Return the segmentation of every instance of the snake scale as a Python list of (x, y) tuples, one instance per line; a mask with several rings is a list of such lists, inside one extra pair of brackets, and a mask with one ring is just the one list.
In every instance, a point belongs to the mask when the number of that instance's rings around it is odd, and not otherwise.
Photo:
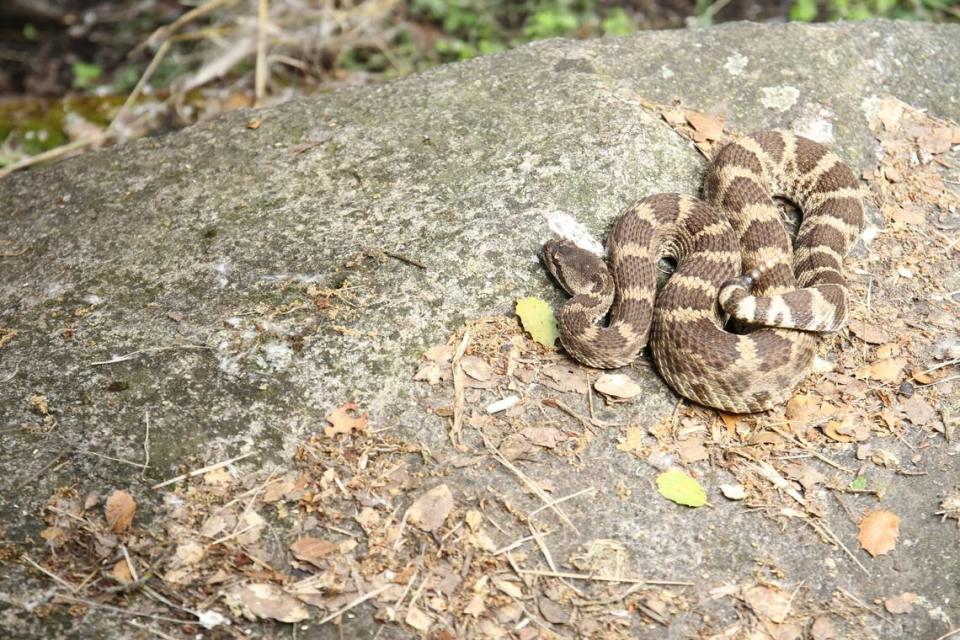
[[(572, 297), (558, 311), (561, 344), (572, 357), (590, 367), (615, 368), (630, 364), (649, 341), (654, 363), (667, 383), (679, 394), (701, 404), (734, 413), (760, 412), (784, 402), (812, 368), (820, 333), (839, 330), (847, 321), (847, 294), (841, 260), (859, 234), (864, 214), (860, 187), (848, 165), (819, 143), (784, 132), (767, 131), (748, 135), (721, 148), (708, 169), (704, 187), (705, 201), (678, 194), (655, 194), (634, 204), (617, 220), (608, 241), (608, 262), (566, 240), (551, 240), (542, 248), (545, 267)], [(803, 217), (794, 243), (781, 218), (774, 196), (788, 199), (800, 207)], [(677, 268), (657, 295), (655, 264), (664, 257), (674, 260)], [(599, 323), (609, 313), (609, 323)]]

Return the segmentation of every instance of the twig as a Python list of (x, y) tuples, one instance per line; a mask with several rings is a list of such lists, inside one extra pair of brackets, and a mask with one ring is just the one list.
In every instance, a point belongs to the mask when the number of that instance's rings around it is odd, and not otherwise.
[(641, 584), (663, 586), (694, 586), (695, 583), (683, 581), (672, 581), (650, 580), (640, 578), (618, 577), (555, 571), (533, 570), (520, 569), (520, 573), (524, 575), (529, 575), (594, 581), (609, 582), (632, 584)]
[(77, 587), (66, 580), (46, 569), (37, 563), (26, 554), (21, 557), (35, 569), (43, 573), (62, 586), (68, 588), (71, 592), (76, 593), (78, 589)]
[(267, 35), (267, 29), (269, 17), (268, 10), (268, 0), (259, 0), (258, 5), (257, 36), (257, 42), (255, 72), (255, 98), (254, 107), (259, 108), (262, 104), (262, 100), (265, 95), (268, 70), (266, 53)]
[(815, 529), (820, 528), (827, 536), (831, 540), (840, 547), (867, 576), (871, 575), (869, 571), (852, 552), (848, 549), (834, 532), (823, 522), (816, 522), (811, 519), (805, 519), (808, 524)]
[(883, 620), (892, 624), (895, 623), (893, 619), (877, 611), (857, 597), (844, 589), (838, 586), (838, 591), (870, 613)]
[(121, 544), (121, 550), (129, 570), (134, 582), (139, 581), (138, 573), (132, 559), (129, 554), (127, 549), (125, 545)]
[(960, 627), (953, 629), (942, 635), (935, 640), (945, 640), (956, 635), (960, 634)]
[(919, 373), (917, 377), (925, 375), (945, 367), (957, 364), (960, 364), (960, 359), (951, 359), (953, 360), (948, 360), (926, 370)]
[(106, 138), (102, 132), (98, 134), (84, 137), (74, 141), (35, 155), (27, 157), (0, 169), (0, 178), (4, 177), (18, 170), (32, 166), (39, 163), (58, 158), (71, 152), (100, 142)]
[(469, 343), (470, 337), (469, 331), (465, 331), (462, 340), (455, 353), (452, 360), (453, 380), (455, 397), (453, 423), (450, 434), (451, 441), (455, 448), (461, 452), (466, 451), (461, 439), (461, 434), (463, 415), (465, 404), (465, 373), (461, 365), (461, 359)]
[(145, 436), (143, 446), (145, 457), (141, 474), (141, 478), (144, 478), (150, 462), (150, 422), (149, 409), (145, 409), (144, 413), (145, 423)]
[(113, 357), (109, 360), (92, 362), (88, 366), (97, 366), (113, 364), (130, 360), (142, 354), (153, 353), (166, 351), (185, 350), (212, 350), (212, 347), (204, 345), (176, 345), (178, 346), (157, 347), (147, 348), (131, 352), (127, 354)]
[(239, 531), (236, 531), (232, 533), (211, 542), (206, 545), (207, 548), (217, 545), (239, 536), (261, 525), (257, 524), (252, 524)]
[(132, 52), (135, 53), (145, 46), (156, 42), (160, 40), (166, 40), (169, 38), (184, 25), (226, 4), (231, 4), (236, 0), (210, 0), (210, 1), (189, 11), (178, 18), (170, 24), (162, 26), (157, 29), (142, 43), (136, 47)]
[(529, 513), (530, 517), (534, 516), (543, 510), (554, 506), (573, 498), (577, 497), (586, 493), (594, 492), (595, 487), (591, 486), (574, 493), (549, 502), (548, 502)]
[(550, 569), (554, 571), (558, 571), (551, 553), (547, 547), (544, 539), (545, 535), (549, 535), (549, 531), (545, 533), (541, 533), (533, 523), (532, 520), (528, 520), (528, 526)]
[(101, 458), (139, 468), (143, 468), (143, 463), (132, 461), (103, 454), (91, 450), (75, 449), (76, 453), (95, 456)]
[(428, 268), (423, 263), (404, 255), (390, 251), (383, 250), (384, 255), (388, 256), (397, 260), (418, 268), (425, 271)]
[(850, 469), (837, 463), (816, 451), (815, 449), (792, 434), (788, 433), (773, 425), (768, 425), (771, 429), (783, 437), (798, 445), (808, 453), (827, 464), (839, 470), (849, 473), (855, 473), (855, 470)]
[(242, 455), (192, 471), (188, 473), (179, 475), (152, 486), (151, 489), (158, 489), (191, 477), (194, 477), (212, 471), (257, 454), (259, 452), (253, 451)]
[(393, 586), (393, 583), (388, 583), (355, 599), (337, 611), (328, 615), (317, 623), (318, 625), (322, 625), (342, 615), (348, 611), (385, 591)]
[(542, 489), (530, 479), (519, 469), (497, 451), (491, 444), (484, 433), (480, 432), (482, 438), (485, 445), (495, 459), (502, 465), (512, 472), (536, 495), (566, 524), (576, 533), (579, 535), (580, 532), (566, 514), (554, 504)]
[(179, 624), (193, 624), (196, 620), (189, 620), (179, 619), (142, 612), (137, 610), (121, 608), (67, 595), (56, 592), (55, 597), (68, 601), (92, 607), (127, 615), (142, 617)]
[(128, 620), (127, 623), (131, 626), (147, 632), (163, 639), (164, 640), (177, 640), (173, 637), (159, 630), (149, 626), (140, 624), (132, 620)]

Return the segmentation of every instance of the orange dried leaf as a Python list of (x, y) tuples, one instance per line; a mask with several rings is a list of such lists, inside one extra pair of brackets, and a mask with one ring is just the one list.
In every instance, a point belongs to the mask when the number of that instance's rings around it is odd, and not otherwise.
[(454, 506), (454, 498), (447, 484), (441, 484), (420, 496), (408, 509), (407, 516), (410, 523), (426, 531), (433, 531), (443, 525)]
[(860, 521), (858, 539), (861, 547), (873, 556), (881, 555), (890, 552), (895, 546), (899, 535), (900, 517), (888, 510), (878, 510), (867, 515)]
[(712, 117), (702, 113), (686, 110), (684, 113), (685, 118), (698, 134), (695, 139), (699, 141), (708, 140), (720, 140), (723, 134), (723, 121), (718, 118)]
[(121, 490), (115, 490), (106, 501), (105, 510), (105, 516), (108, 524), (115, 533), (120, 533), (129, 527), (132, 522), (136, 509), (136, 503), (131, 495)]
[(299, 539), (290, 545), (290, 550), (297, 559), (317, 565), (322, 558), (337, 550), (337, 545), (329, 541), (312, 537), (305, 537)]
[(326, 420), (330, 423), (330, 427), (325, 427), (324, 434), (328, 437), (333, 437), (338, 434), (348, 434), (365, 430), (368, 422), (368, 413), (366, 412), (359, 416), (355, 415), (358, 405), (354, 403), (348, 403), (336, 409), (326, 416)]
[(133, 577), (130, 571), (129, 565), (125, 559), (121, 559), (114, 564), (110, 572), (111, 576), (120, 583), (126, 585), (133, 582)]

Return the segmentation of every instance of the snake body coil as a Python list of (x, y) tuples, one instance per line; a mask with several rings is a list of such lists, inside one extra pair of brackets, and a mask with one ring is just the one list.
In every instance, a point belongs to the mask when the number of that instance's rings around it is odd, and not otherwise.
[[(835, 331), (846, 323), (847, 293), (841, 261), (859, 233), (863, 219), (861, 192), (854, 174), (840, 158), (818, 143), (787, 133), (770, 131), (752, 134), (725, 146), (711, 163), (704, 186), (706, 202), (676, 194), (651, 195), (630, 207), (617, 221), (608, 241), (609, 268), (602, 259), (564, 240), (549, 241), (543, 251), (544, 264), (571, 296), (557, 314), (562, 345), (573, 358), (590, 367), (614, 368), (630, 364), (649, 340), (654, 363), (674, 391), (698, 403), (735, 413), (760, 412), (785, 401), (813, 366), (819, 332)], [(787, 197), (804, 212), (794, 248), (773, 197)], [(655, 262), (664, 257), (676, 260), (677, 268), (660, 292), (656, 294)], [(735, 334), (725, 328), (727, 315), (748, 332)], [(606, 327), (597, 323), (609, 312), (610, 318)]]

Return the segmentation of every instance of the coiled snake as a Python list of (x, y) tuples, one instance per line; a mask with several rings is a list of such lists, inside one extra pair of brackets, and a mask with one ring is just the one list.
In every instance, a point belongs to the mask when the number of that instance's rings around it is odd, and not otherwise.
[[(616, 368), (632, 363), (649, 338), (653, 360), (664, 379), (678, 393), (698, 403), (737, 414), (766, 410), (786, 400), (812, 367), (820, 332), (836, 331), (846, 323), (847, 293), (841, 261), (859, 233), (864, 218), (861, 191), (853, 172), (840, 158), (816, 142), (784, 132), (768, 131), (746, 136), (722, 148), (708, 168), (704, 191), (706, 202), (678, 194), (655, 194), (632, 205), (617, 221), (608, 240), (608, 262), (564, 239), (545, 243), (542, 254), (546, 268), (572, 297), (558, 312), (561, 344), (572, 357), (589, 367)], [(804, 212), (794, 249), (773, 197), (787, 197)], [(656, 294), (655, 262), (667, 256), (678, 265), (660, 292)], [(727, 316), (735, 322), (741, 334), (727, 330)], [(610, 311), (606, 327), (597, 323)]]

